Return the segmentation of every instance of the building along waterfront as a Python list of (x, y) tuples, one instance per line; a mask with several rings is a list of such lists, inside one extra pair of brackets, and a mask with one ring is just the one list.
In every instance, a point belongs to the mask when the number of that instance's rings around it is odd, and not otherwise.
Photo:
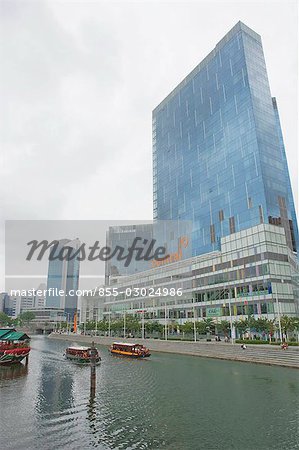
[[(72, 240), (66, 239), (61, 239), (54, 253), (55, 258), (49, 260), (47, 284), (47, 292), (45, 305), (47, 309), (52, 308), (59, 310), (62, 309), (68, 318), (73, 318), (78, 309), (78, 295), (70, 295), (70, 292), (78, 290), (79, 278), (80, 262), (78, 258), (71, 259), (71, 255), (80, 247), (80, 241), (77, 239)], [(61, 259), (57, 257), (64, 248), (71, 249), (70, 257), (68, 258)]]
[[(187, 321), (195, 321), (210, 317), (216, 320), (237, 320), (252, 315), (256, 318), (261, 317), (276, 319), (281, 315), (298, 316), (298, 280), (296, 276), (298, 269), (298, 261), (288, 246), (283, 228), (268, 224), (259, 225), (221, 238), (221, 250), (183, 260), (126, 277), (112, 277), (110, 286), (117, 288), (118, 293), (117, 297), (101, 295), (94, 297), (85, 297), (82, 301), (82, 321), (123, 319), (124, 314), (130, 314), (147, 321), (158, 321), (163, 324), (182, 324)], [(163, 288), (167, 289), (168, 295), (163, 295)], [(175, 295), (169, 295), (171, 289), (175, 290)]]
[(272, 98), (260, 35), (239, 21), (221, 40), (211, 52), (153, 111), (153, 214), (155, 220), (193, 220), (192, 249), (194, 255), (204, 254), (220, 248), (220, 238), (265, 222), (283, 226), (289, 247), (296, 252), (298, 245), (298, 229), (276, 99)]
[[(106, 272), (106, 284), (118, 288), (118, 297), (99, 297), (82, 299), (82, 320), (101, 318), (111, 319), (122, 317), (127, 313), (146, 320), (157, 320), (164, 323), (194, 321), (210, 317), (216, 320), (233, 320), (252, 316), (278, 320), (281, 315), (298, 316), (298, 228), (276, 98), (272, 98), (260, 35), (239, 21), (223, 38), (212, 51), (153, 111), (153, 214), (155, 223), (189, 221), (193, 224), (190, 236), (192, 254), (182, 253), (180, 260), (145, 270), (144, 266), (134, 267), (134, 273), (122, 275), (118, 270)], [(159, 288), (175, 289), (176, 295), (159, 295)], [(154, 296), (148, 295), (154, 286)], [(178, 235), (176, 245), (183, 237)]]

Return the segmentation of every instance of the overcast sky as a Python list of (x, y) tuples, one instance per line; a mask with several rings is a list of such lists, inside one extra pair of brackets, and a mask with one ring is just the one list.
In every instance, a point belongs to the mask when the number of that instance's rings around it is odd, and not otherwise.
[[(126, 2), (78, 1), (34, 2), (2, 0), (1, 5), (1, 118), (0, 122), (1, 152), (0, 180), (1, 231), (4, 219), (122, 219), (143, 220), (152, 218), (151, 112), (154, 107), (202, 60), (237, 21), (241, 20), (262, 36), (272, 95), (277, 97), (294, 191), (297, 184), (297, 2), (201, 2)], [(5, 287), (0, 279), (0, 291)]]

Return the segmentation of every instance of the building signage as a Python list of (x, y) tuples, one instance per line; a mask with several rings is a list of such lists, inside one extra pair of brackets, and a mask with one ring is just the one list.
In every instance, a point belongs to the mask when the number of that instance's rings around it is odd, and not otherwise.
[(222, 312), (220, 307), (217, 307), (213, 308), (207, 308), (206, 313), (207, 317), (213, 317), (217, 316), (218, 317), (222, 315)]
[(169, 254), (168, 256), (162, 259), (152, 259), (151, 264), (152, 268), (171, 263), (179, 261), (182, 259), (182, 249), (188, 247), (189, 241), (188, 237), (184, 236), (183, 236), (179, 238), (178, 249), (178, 251), (174, 253)]

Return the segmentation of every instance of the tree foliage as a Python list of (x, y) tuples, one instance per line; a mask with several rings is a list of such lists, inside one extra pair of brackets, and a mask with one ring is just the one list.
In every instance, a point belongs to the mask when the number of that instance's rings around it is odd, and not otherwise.
[(223, 320), (218, 323), (217, 324), (217, 330), (221, 332), (227, 337), (230, 332), (230, 322), (226, 320)]
[(8, 315), (3, 312), (0, 312), (0, 325), (3, 326), (10, 326), (12, 324), (12, 320)]
[(22, 313), (18, 316), (18, 321), (21, 325), (23, 322), (28, 323), (33, 320), (34, 320), (36, 316), (35, 316), (34, 312), (30, 311), (26, 311)]

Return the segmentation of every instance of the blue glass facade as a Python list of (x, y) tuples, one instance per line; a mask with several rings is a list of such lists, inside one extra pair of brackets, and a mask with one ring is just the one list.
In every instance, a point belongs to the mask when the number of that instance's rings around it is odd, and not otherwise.
[[(46, 307), (59, 308), (63, 309), (65, 313), (69, 314), (72, 318), (77, 310), (78, 304), (78, 297), (76, 293), (79, 283), (79, 275), (80, 263), (78, 258), (68, 260), (54, 259), (49, 261), (47, 285)], [(73, 241), (66, 239), (61, 239), (56, 249), (54, 256), (58, 256), (63, 249), (71, 249), (75, 252), (79, 245), (79, 241)], [(62, 291), (60, 296), (58, 291)]]
[[(125, 257), (129, 252), (137, 238), (136, 246), (141, 248), (142, 251), (139, 256), (144, 256), (148, 251), (148, 256), (154, 255), (156, 249), (161, 246), (165, 248), (165, 255), (173, 255), (173, 259), (177, 258), (184, 259), (192, 256), (192, 245), (191, 241), (192, 225), (191, 221), (156, 221), (155, 223), (128, 225), (110, 226), (106, 236), (106, 245), (114, 252), (119, 247), (124, 249), (121, 258), (119, 252), (112, 258), (107, 260), (105, 264), (105, 283), (110, 284), (112, 277), (127, 276), (153, 268), (153, 263), (152, 259), (149, 260), (139, 259), (136, 251), (132, 254), (132, 258), (127, 265)], [(182, 244), (184, 238), (184, 246)]]
[(264, 222), (284, 226), (289, 247), (298, 248), (298, 230), (285, 153), (276, 104), (272, 100), (260, 36), (240, 22), (216, 45), (214, 50), (183, 80), (153, 112), (153, 166), (154, 220), (193, 220), (192, 246), (194, 256), (219, 249), (221, 237)]

